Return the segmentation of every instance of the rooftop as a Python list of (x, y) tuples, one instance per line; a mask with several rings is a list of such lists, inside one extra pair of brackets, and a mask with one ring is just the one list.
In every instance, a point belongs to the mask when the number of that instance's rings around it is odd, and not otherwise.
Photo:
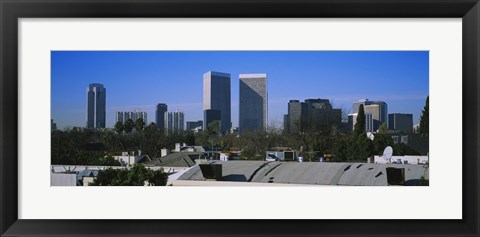
[(160, 158), (155, 158), (150, 161), (143, 163), (146, 166), (153, 166), (174, 167), (191, 167), (195, 165), (195, 163), (190, 157), (188, 152), (175, 152), (177, 153), (172, 153)]
[[(367, 186), (387, 186), (386, 167), (405, 168), (405, 185), (417, 185), (422, 175), (428, 180), (428, 167), (421, 165), (397, 164), (348, 163), (296, 162), (278, 162), (256, 161), (213, 161), (210, 163), (222, 164), (222, 181), (246, 182), (284, 184), (338, 185)], [(178, 178), (178, 180), (204, 181), (205, 180), (200, 170), (199, 166), (194, 166)]]

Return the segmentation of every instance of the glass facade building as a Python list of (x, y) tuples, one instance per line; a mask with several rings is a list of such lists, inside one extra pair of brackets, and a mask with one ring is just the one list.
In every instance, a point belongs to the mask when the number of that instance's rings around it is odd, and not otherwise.
[(89, 85), (87, 89), (87, 99), (86, 128), (105, 128), (106, 124), (106, 89), (102, 84), (94, 83)]
[[(232, 125), (231, 120), (231, 89), (230, 74), (218, 72), (208, 71), (203, 76), (203, 110), (219, 110), (221, 118), (221, 133), (228, 133)], [(206, 128), (208, 124), (204, 118), (204, 128)]]
[(267, 126), (268, 114), (267, 74), (240, 74), (239, 79), (240, 83), (239, 88), (239, 132), (248, 131), (257, 131), (266, 130)]

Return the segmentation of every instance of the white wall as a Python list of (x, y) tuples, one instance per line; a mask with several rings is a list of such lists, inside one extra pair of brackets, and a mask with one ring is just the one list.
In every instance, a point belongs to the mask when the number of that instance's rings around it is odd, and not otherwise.
[(50, 184), (50, 186), (76, 186), (77, 178), (76, 174), (74, 173), (51, 173)]
[[(428, 162), (428, 156), (392, 156), (391, 161), (392, 162), (397, 162), (398, 159), (400, 159), (403, 164), (405, 160), (406, 162), (407, 160), (408, 164), (423, 164), (427, 162)], [(375, 157), (374, 155), (374, 163), (378, 163), (385, 164), (388, 162), (381, 156), (376, 155)]]

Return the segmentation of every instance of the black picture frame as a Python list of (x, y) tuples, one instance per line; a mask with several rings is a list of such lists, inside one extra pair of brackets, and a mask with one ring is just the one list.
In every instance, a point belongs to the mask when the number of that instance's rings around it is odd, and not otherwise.
[[(479, 174), (480, 168), (478, 160), (479, 106), (480, 8), (478, 0), (282, 0), (147, 0), (140, 1), (130, 0), (113, 1), (103, 0), (96, 1), (89, 0), (0, 0), (1, 31), (0, 128), (0, 236), (99, 236), (104, 235), (121, 236), (281, 236), (479, 236), (480, 229), (479, 212)], [(462, 126), (463, 198), (463, 220), (30, 220), (18, 219), (18, 158), (18, 22), (18, 18), (73, 18), (75, 17), (115, 18), (132, 17), (219, 17), (223, 18), (232, 17), (288, 17), (315, 18), (319, 17), (428, 18), (462, 18), (462, 58), (463, 62), (462, 95), (463, 122)]]

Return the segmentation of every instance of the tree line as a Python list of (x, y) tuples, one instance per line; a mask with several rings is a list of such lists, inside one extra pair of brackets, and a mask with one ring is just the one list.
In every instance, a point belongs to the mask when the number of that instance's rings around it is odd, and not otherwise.
[[(52, 164), (70, 165), (74, 164), (93, 165), (120, 165), (111, 156), (120, 154), (124, 151), (132, 151), (141, 150), (143, 155), (147, 155), (151, 158), (159, 157), (163, 148), (172, 149), (176, 143), (184, 143), (191, 145), (216, 148), (223, 151), (241, 149), (241, 159), (256, 160), (264, 160), (265, 152), (274, 147), (289, 147), (300, 152), (298, 155), (303, 156), (305, 161), (317, 161), (319, 157), (329, 153), (334, 161), (338, 162), (355, 161), (365, 162), (367, 157), (382, 154), (385, 147), (392, 146), (394, 151), (394, 155), (418, 155), (419, 153), (403, 143), (394, 144), (391, 136), (386, 133), (386, 126), (382, 125), (373, 140), (368, 139), (365, 130), (365, 112), (361, 104), (353, 132), (349, 132), (333, 127), (328, 127), (316, 130), (313, 129), (296, 133), (290, 133), (272, 126), (265, 131), (244, 131), (240, 134), (221, 134), (219, 121), (212, 122), (203, 131), (196, 133), (189, 131), (174, 133), (168, 133), (157, 127), (155, 123), (150, 123), (147, 127), (141, 118), (135, 121), (130, 119), (122, 123), (116, 123), (114, 129), (93, 130), (80, 128), (69, 129), (62, 131), (56, 130), (51, 133), (51, 158)], [(422, 113), (419, 130), (423, 136), (428, 136), (428, 96)]]

